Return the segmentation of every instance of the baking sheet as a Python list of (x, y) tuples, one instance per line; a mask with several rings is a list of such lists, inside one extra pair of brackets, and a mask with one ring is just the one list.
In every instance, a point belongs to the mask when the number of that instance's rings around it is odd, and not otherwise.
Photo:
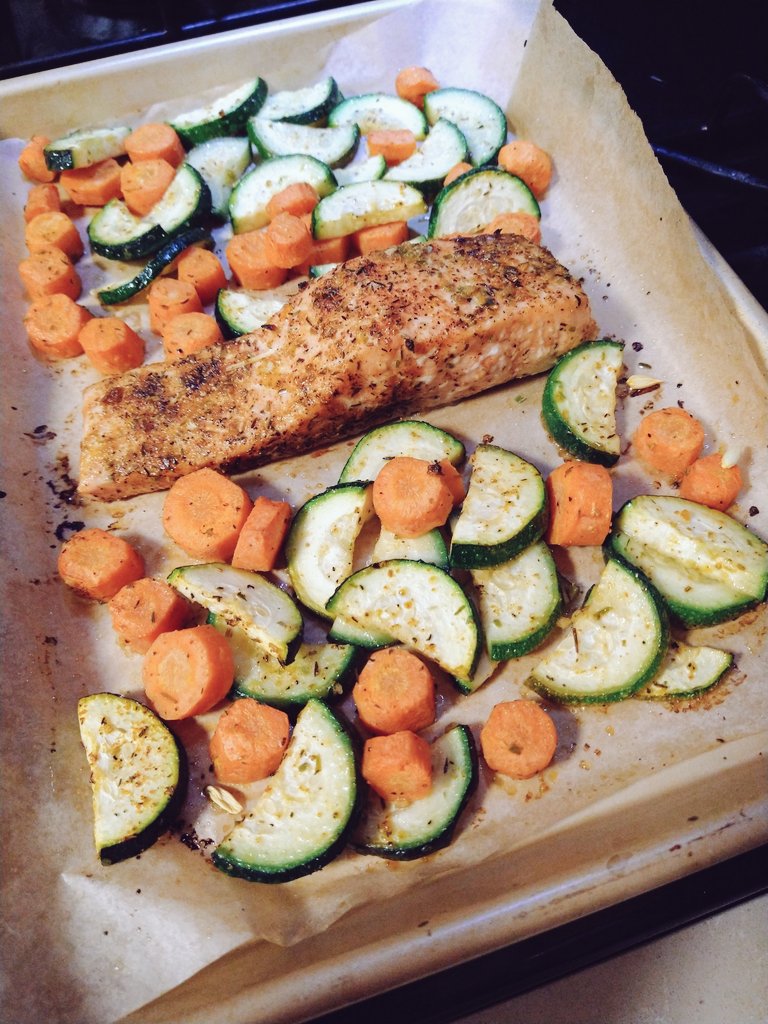
[[(106, 688), (140, 696), (140, 662), (118, 651), (105, 612), (66, 593), (55, 577), (56, 533), (67, 535), (66, 522), (115, 525), (147, 554), (148, 571), (159, 576), (184, 559), (158, 531), (162, 495), (111, 505), (70, 503), (79, 428), (78, 392), (95, 375), (79, 362), (48, 368), (31, 357), (19, 323), (25, 302), (14, 269), (24, 250), (21, 211), (26, 190), (14, 169), (19, 143), (0, 145), (4, 219), (2, 258), (6, 337), (3, 353), (3, 758), (6, 824), (4, 885), (6, 1004), (14, 1021), (294, 1021), (521, 938), (748, 848), (765, 837), (762, 721), (766, 722), (764, 609), (744, 622), (699, 634), (736, 651), (740, 669), (716, 698), (684, 712), (629, 701), (610, 709), (559, 709), (560, 749), (551, 771), (531, 784), (500, 784), (486, 774), (453, 846), (425, 861), (398, 865), (346, 854), (319, 874), (279, 887), (252, 886), (211, 871), (199, 842), (219, 835), (229, 822), (199, 795), (208, 779), (204, 737), (195, 724), (180, 727), (193, 753), (193, 785), (183, 833), (163, 840), (139, 859), (106, 870), (96, 863), (91, 846), (87, 771), (76, 728), (75, 701), (83, 693)], [(273, 89), (295, 87), (333, 72), (347, 93), (390, 87), (397, 68), (414, 62), (429, 65), (442, 82), (484, 90), (505, 107), (514, 133), (533, 138), (554, 154), (557, 174), (543, 207), (543, 241), (586, 285), (602, 332), (626, 341), (628, 367), (665, 381), (653, 404), (683, 401), (705, 421), (709, 446), (723, 442), (741, 449), (749, 483), (738, 512), (764, 536), (768, 530), (764, 321), (692, 232), (615, 80), (548, 4), (489, 2), (473, 5), (471, 35), (466, 32), (466, 6), (451, 2), (375, 4), (17, 80), (3, 85), (2, 133), (6, 138), (134, 117), (159, 100), (183, 109), (192, 85), (196, 96), (261, 73)], [(560, 460), (538, 424), (539, 380), (495, 392), (428, 416), (473, 445), (488, 433), (547, 472)], [(250, 490), (284, 496), (295, 505), (335, 478), (351, 446), (344, 443), (324, 453), (266, 468), (242, 478)], [(466, 701), (444, 689), (440, 727), (453, 718), (477, 728), (491, 703), (517, 693), (531, 659), (524, 659)], [(616, 471), (616, 501), (655, 485), (628, 461)], [(623, 401), (619, 424), (626, 437), (649, 401), (647, 397)], [(584, 587), (594, 578), (598, 564), (586, 554), (567, 567)]]

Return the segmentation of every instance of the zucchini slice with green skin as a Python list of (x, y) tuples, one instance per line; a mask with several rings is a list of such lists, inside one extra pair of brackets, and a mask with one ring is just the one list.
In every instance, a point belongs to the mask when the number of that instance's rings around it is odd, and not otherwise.
[(125, 140), (132, 129), (123, 126), (107, 128), (76, 130), (49, 143), (44, 148), (44, 156), (47, 167), (51, 170), (58, 171), (87, 167), (106, 159), (126, 154)]
[(672, 641), (665, 660), (656, 676), (634, 694), (637, 698), (651, 700), (683, 699), (701, 696), (717, 684), (733, 664), (733, 655), (729, 652), (706, 646), (693, 646), (680, 641)]
[(347, 644), (370, 651), (393, 645), (397, 642), (395, 638), (381, 630), (366, 629), (346, 619), (342, 616), (338, 616), (333, 621), (328, 633), (328, 639), (334, 643)]
[(548, 374), (542, 397), (542, 413), (545, 425), (555, 442), (575, 458), (611, 467), (619, 459), (621, 442), (616, 427), (617, 384), (623, 363), (623, 343), (603, 339), (584, 343), (560, 357)]
[(185, 597), (205, 608), (216, 617), (217, 623), (240, 629), (255, 643), (271, 656), (283, 664), (291, 660), (301, 640), (303, 621), (300, 610), (289, 594), (258, 573), (236, 568), (226, 563), (205, 563), (182, 566), (174, 569), (168, 577), (168, 582)]
[(339, 615), (364, 629), (388, 634), (396, 640), (439, 665), (459, 682), (470, 679), (482, 645), (480, 623), (473, 604), (458, 582), (438, 566), (405, 559), (396, 559), (363, 568), (344, 580), (328, 602), (327, 611), (334, 616)]
[(249, 137), (253, 145), (264, 159), (295, 154), (311, 155), (333, 168), (346, 163), (353, 157), (359, 142), (360, 134), (356, 124), (331, 127), (318, 127), (311, 125), (301, 125), (272, 120), (259, 115), (249, 120), (247, 128)]
[(331, 167), (314, 157), (300, 154), (294, 154), (267, 160), (248, 171), (232, 190), (229, 201), (229, 214), (234, 232), (239, 233), (259, 229), (269, 222), (267, 206), (271, 198), (289, 185), (302, 182), (312, 185), (321, 197), (326, 196), (338, 187)]
[(396, 456), (407, 456), (432, 461), (447, 459), (456, 467), (465, 459), (465, 448), (462, 442), (447, 432), (425, 421), (417, 420), (401, 420), (372, 429), (362, 436), (354, 447), (341, 472), (339, 482), (374, 480), (388, 460)]
[(666, 495), (640, 495), (626, 502), (616, 515), (608, 544), (612, 554), (640, 570), (661, 594), (674, 618), (689, 628), (715, 625), (733, 619), (765, 601), (768, 590), (768, 544), (728, 514), (676, 496)]
[(359, 789), (355, 754), (351, 738), (339, 721), (323, 702), (311, 698), (299, 713), (283, 760), (247, 816), (237, 823), (215, 850), (212, 859), (215, 866), (229, 875), (256, 882), (281, 883), (309, 874), (325, 866), (343, 849), (357, 808)]
[(425, 138), (428, 131), (428, 122), (421, 110), (413, 104), (394, 95), (385, 93), (368, 93), (350, 97), (343, 100), (332, 109), (328, 117), (328, 126), (356, 124), (362, 134), (366, 135), (372, 131), (406, 129), (412, 131), (417, 140)]
[(441, 118), (434, 125), (419, 149), (412, 156), (388, 169), (384, 176), (385, 180), (403, 181), (417, 188), (429, 197), (433, 197), (442, 189), (445, 176), (457, 163), (466, 161), (468, 154), (467, 142), (462, 133), (451, 121)]
[(408, 559), (436, 565), (447, 570), (449, 566), (449, 553), (444, 537), (439, 529), (434, 529), (415, 538), (407, 538), (401, 537), (382, 527), (371, 554), (372, 563), (396, 559)]
[(534, 466), (513, 453), (494, 445), (479, 444), (470, 458), (472, 469), (466, 496), (453, 530), (451, 545), (451, 563), (454, 567), (472, 569), (489, 567), (506, 562), (541, 537), (546, 526), (547, 510), (546, 488), (540, 473)]
[(508, 562), (488, 568), (471, 570), (472, 579), (478, 594), (478, 606), (488, 653), (491, 660), (498, 661), (521, 657), (537, 648), (552, 631), (562, 610), (562, 602), (556, 566), (548, 546), (541, 540), (528, 547)]
[(332, 109), (344, 99), (335, 79), (330, 76), (310, 86), (294, 90), (284, 90), (268, 95), (260, 111), (260, 116), (274, 120), (304, 125), (313, 125), (325, 120)]
[(94, 818), (94, 840), (101, 863), (111, 864), (136, 855), (152, 844), (171, 824), (183, 797), (185, 764), (182, 751), (172, 732), (151, 709), (133, 699), (110, 693), (97, 693), (79, 699), (77, 709), (80, 735), (89, 764)]
[(261, 292), (242, 289), (231, 289), (223, 288), (218, 291), (214, 310), (214, 314), (225, 339), (231, 339), (256, 330), (274, 316), (285, 305), (285, 298), (277, 298)]
[(470, 162), (477, 167), (494, 162), (506, 140), (507, 132), (507, 121), (504, 112), (491, 98), (481, 93), (468, 89), (449, 87), (432, 91), (424, 97), (424, 113), (430, 125), (435, 125), (440, 118), (447, 119), (457, 126), (467, 140)]
[(341, 695), (356, 661), (356, 648), (347, 644), (321, 643), (302, 643), (290, 664), (284, 665), (248, 636), (241, 628), (229, 626), (219, 615), (209, 613), (208, 622), (229, 638), (235, 665), (235, 678), (231, 696), (238, 698), (251, 698), (289, 712), (301, 707), (311, 699), (331, 700)]
[(186, 162), (198, 171), (210, 190), (212, 211), (220, 220), (227, 220), (229, 215), (228, 203), (233, 188), (245, 173), (251, 161), (251, 150), (249, 138), (236, 136), (226, 137), (222, 136), (210, 139), (194, 147), (187, 153)]
[(96, 294), (99, 301), (104, 305), (114, 305), (123, 303), (128, 301), (150, 286), (153, 281), (169, 268), (176, 258), (187, 248), (201, 242), (212, 248), (213, 238), (209, 231), (201, 226), (183, 231), (166, 242), (160, 250), (154, 254), (142, 269), (130, 279), (98, 290)]
[(340, 187), (320, 200), (314, 208), (312, 216), (312, 231), (315, 238), (322, 239), (349, 235), (362, 228), (395, 221), (405, 221), (425, 213), (427, 209), (423, 196), (419, 190), (405, 183), (381, 179), (372, 181), (354, 183)]
[(258, 113), (267, 97), (267, 85), (263, 79), (255, 78), (207, 104), (176, 116), (170, 123), (181, 139), (187, 149), (218, 136), (230, 136), (244, 133), (248, 119)]
[(411, 860), (425, 856), (447, 846), (452, 840), (460, 816), (477, 785), (478, 772), (476, 748), (470, 729), (466, 725), (456, 724), (431, 743), (433, 786), (429, 794), (405, 806), (396, 806), (383, 800), (372, 791), (368, 792), (360, 820), (352, 835), (351, 844), (358, 852), (398, 860)]
[(669, 641), (669, 630), (665, 606), (660, 597), (640, 573), (616, 559), (609, 559), (598, 581), (590, 591), (583, 606), (574, 613), (561, 638), (544, 656), (527, 680), (528, 685), (547, 698), (564, 703), (600, 703), (617, 701), (628, 697), (655, 676), (665, 657)]
[(363, 527), (374, 515), (371, 485), (363, 483), (348, 483), (333, 486), (308, 500), (296, 513), (287, 536), (285, 550), (289, 577), (298, 599), (308, 608), (322, 616), (329, 617), (326, 604), (341, 582), (352, 573), (355, 544)]
[(339, 186), (346, 185), (358, 182), (377, 180), (383, 177), (387, 169), (386, 160), (380, 153), (370, 157), (335, 169), (334, 173)]
[(524, 212), (540, 219), (540, 209), (537, 201), (527, 185), (519, 178), (500, 168), (483, 167), (468, 171), (440, 190), (434, 200), (430, 215), (427, 233), (429, 238), (458, 234), (473, 234), (484, 228), (499, 214), (511, 212)]

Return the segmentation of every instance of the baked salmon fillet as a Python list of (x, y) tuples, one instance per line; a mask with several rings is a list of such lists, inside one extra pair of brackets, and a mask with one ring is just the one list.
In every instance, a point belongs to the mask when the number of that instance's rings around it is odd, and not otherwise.
[(519, 378), (547, 371), (562, 353), (597, 335), (588, 300), (579, 283), (543, 248), (514, 235), (480, 235), (410, 244), (349, 260), (295, 294), (272, 320), (256, 331), (174, 362), (149, 364), (93, 385), (85, 392), (79, 486), (81, 493), (110, 501), (169, 487), (176, 478), (202, 467), (236, 470), (304, 452), (405, 414), (440, 407)]

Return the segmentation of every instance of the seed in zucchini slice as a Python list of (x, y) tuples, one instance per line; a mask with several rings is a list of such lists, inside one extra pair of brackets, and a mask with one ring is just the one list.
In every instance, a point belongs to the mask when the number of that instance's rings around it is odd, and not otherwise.
[(555, 442), (576, 458), (609, 466), (615, 464), (620, 455), (620, 440), (616, 425), (616, 410), (618, 378), (623, 364), (623, 347), (621, 343), (604, 339), (582, 344), (559, 358), (547, 377), (542, 398), (542, 413), (545, 424)]
[(391, 859), (410, 860), (425, 856), (448, 845), (452, 841), (459, 818), (476, 786), (478, 774), (476, 749), (471, 732), (466, 725), (454, 725), (431, 744), (433, 787), (428, 795), (405, 806), (395, 806), (384, 801), (370, 790), (367, 795), (361, 818), (352, 835), (351, 843), (359, 852)]
[(359, 789), (356, 763), (352, 740), (340, 722), (323, 702), (311, 698), (299, 713), (283, 761), (245, 818), (237, 823), (213, 853), (213, 864), (227, 874), (251, 881), (273, 883), (287, 882), (320, 869), (342, 851), (357, 807)]
[(133, 699), (110, 693), (97, 693), (80, 699), (77, 708), (80, 734), (89, 765), (94, 817), (94, 841), (102, 863), (111, 864), (136, 855), (151, 845), (171, 823), (183, 797), (185, 776), (182, 750), (166, 724), (149, 708)]
[(615, 701), (629, 696), (652, 678), (658, 670), (667, 651), (669, 634), (666, 611), (660, 598), (643, 577), (629, 566), (611, 558), (606, 564), (599, 580), (590, 591), (584, 604), (572, 617), (562, 636), (536, 666), (528, 680), (528, 685), (550, 699), (571, 703), (591, 703)]
[(673, 641), (659, 671), (652, 680), (637, 691), (635, 696), (647, 700), (681, 699), (697, 697), (708, 691), (718, 683), (733, 664), (733, 655), (729, 652), (706, 646), (695, 646), (679, 641)]
[(689, 628), (713, 625), (733, 619), (765, 601), (768, 590), (768, 544), (728, 514), (673, 495), (640, 495), (625, 503), (616, 516), (608, 543), (613, 554), (641, 571), (663, 596), (674, 618)]

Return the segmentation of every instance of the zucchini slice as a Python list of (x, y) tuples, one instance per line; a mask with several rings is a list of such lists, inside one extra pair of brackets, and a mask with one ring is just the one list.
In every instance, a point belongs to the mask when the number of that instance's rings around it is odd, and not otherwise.
[(478, 596), (478, 604), (487, 651), (492, 660), (497, 661), (520, 657), (531, 652), (542, 643), (554, 628), (562, 609), (562, 601), (555, 563), (547, 544), (539, 540), (509, 561), (499, 565), (470, 571)]
[(387, 169), (386, 159), (380, 154), (334, 169), (334, 173), (339, 186), (359, 182), (376, 180), (383, 177)]
[(733, 655), (729, 652), (706, 646), (693, 646), (680, 641), (672, 641), (660, 670), (654, 678), (635, 693), (636, 697), (650, 700), (681, 699), (697, 697), (709, 690), (718, 683), (733, 664)]
[(768, 544), (729, 515), (676, 496), (662, 495), (640, 495), (625, 503), (617, 514), (608, 543), (613, 554), (640, 570), (663, 596), (674, 618), (689, 628), (715, 625), (735, 618), (766, 600), (768, 589)]
[(439, 665), (459, 682), (470, 679), (481, 648), (480, 624), (472, 602), (456, 580), (438, 566), (406, 559), (396, 559), (363, 568), (350, 576), (342, 583), (328, 602), (327, 609), (333, 616), (340, 615), (363, 629), (387, 634)]
[(47, 144), (44, 148), (44, 156), (47, 167), (51, 170), (58, 171), (87, 167), (106, 159), (123, 155), (125, 151), (125, 140), (130, 133), (131, 128), (120, 126), (108, 128), (76, 130)]
[(451, 546), (451, 564), (456, 567), (471, 569), (488, 567), (506, 562), (541, 537), (546, 524), (547, 506), (546, 488), (540, 473), (534, 466), (513, 453), (494, 445), (479, 444), (470, 458), (472, 469), (466, 496), (453, 530)]
[(252, 143), (264, 159), (294, 154), (302, 154), (315, 157), (331, 167), (347, 163), (353, 156), (358, 145), (360, 134), (356, 124), (328, 127), (319, 127), (271, 120), (260, 115), (248, 120), (248, 134)]
[(466, 725), (458, 724), (453, 726), (431, 744), (433, 787), (428, 795), (405, 806), (396, 806), (384, 801), (372, 791), (368, 792), (360, 820), (352, 835), (351, 844), (359, 852), (391, 859), (406, 860), (420, 858), (448, 845), (452, 839), (460, 816), (476, 787), (478, 775), (476, 748), (470, 729)]
[(383, 177), (387, 180), (403, 181), (417, 188), (430, 198), (442, 189), (445, 176), (457, 163), (466, 161), (468, 154), (467, 142), (462, 133), (451, 121), (441, 118), (434, 125), (419, 149), (412, 156), (388, 169)]
[(325, 605), (343, 580), (352, 573), (355, 544), (363, 526), (373, 517), (372, 486), (364, 483), (347, 483), (333, 486), (308, 500), (296, 513), (287, 536), (285, 549), (289, 576), (298, 599), (308, 608), (324, 617), (330, 617)]
[(170, 268), (176, 258), (188, 247), (201, 242), (212, 248), (214, 238), (206, 228), (199, 226), (181, 232), (170, 239), (146, 264), (137, 274), (125, 281), (106, 286), (96, 292), (97, 299), (104, 305), (113, 305), (125, 303), (147, 288), (157, 277)]
[(89, 764), (94, 818), (94, 840), (101, 863), (111, 864), (136, 855), (152, 844), (171, 823), (183, 796), (183, 755), (173, 733), (151, 709), (133, 699), (110, 693), (98, 693), (81, 698), (77, 706), (80, 735)]
[(326, 119), (330, 112), (343, 98), (335, 79), (329, 76), (310, 86), (294, 90), (284, 90), (268, 95), (260, 111), (260, 116), (274, 120), (303, 125), (313, 125)]
[(257, 77), (203, 106), (179, 115), (170, 122), (188, 149), (214, 137), (238, 135), (244, 132), (248, 119), (256, 114), (262, 106), (267, 96), (267, 86), (264, 80)]
[(323, 867), (342, 850), (356, 809), (359, 791), (355, 756), (351, 739), (340, 723), (323, 702), (311, 698), (299, 713), (283, 760), (247, 816), (236, 824), (213, 853), (212, 859), (215, 866), (229, 875), (256, 882), (281, 883), (309, 874)]
[(340, 695), (355, 663), (356, 649), (349, 644), (321, 643), (301, 643), (291, 664), (285, 665), (249, 637), (241, 628), (229, 626), (219, 615), (209, 613), (208, 622), (228, 637), (235, 664), (235, 680), (231, 696), (254, 699), (289, 712), (306, 704), (309, 699), (332, 699)]
[(381, 630), (365, 628), (341, 616), (337, 616), (333, 621), (328, 633), (328, 639), (334, 643), (343, 644), (348, 644), (367, 650), (374, 650), (393, 645), (396, 641), (394, 637)]
[(548, 375), (542, 397), (542, 413), (545, 424), (554, 441), (573, 456), (581, 460), (611, 466), (619, 459), (621, 441), (616, 426), (617, 383), (623, 364), (623, 343), (603, 339), (584, 343), (560, 357)]
[(412, 131), (418, 141), (426, 137), (428, 130), (427, 119), (419, 108), (395, 95), (383, 93), (367, 93), (344, 99), (332, 109), (328, 117), (328, 126), (356, 124), (363, 135), (379, 130), (406, 129)]
[(629, 566), (615, 559), (608, 560), (598, 581), (590, 591), (584, 604), (573, 616), (563, 635), (535, 667), (527, 682), (535, 690), (547, 698), (566, 703), (597, 703), (617, 701), (629, 696), (654, 677), (663, 661), (669, 642), (669, 632), (665, 607), (661, 600), (644, 578)]
[(540, 218), (540, 208), (533, 194), (521, 179), (500, 168), (483, 167), (468, 171), (440, 190), (435, 198), (430, 215), (427, 233), (429, 238), (458, 234), (471, 234), (479, 232), (499, 214), (511, 212), (525, 212)]
[(349, 235), (362, 228), (395, 221), (405, 221), (425, 213), (427, 208), (421, 192), (406, 183), (380, 179), (372, 181), (352, 183), (339, 188), (322, 198), (314, 208), (312, 216), (312, 229), (314, 237), (320, 239)]
[(285, 305), (285, 298), (280, 298), (258, 291), (251, 291), (244, 289), (232, 289), (222, 288), (218, 292), (214, 309), (214, 314), (225, 338), (231, 339), (256, 330), (274, 316)]
[(210, 139), (194, 147), (187, 153), (186, 162), (197, 170), (210, 190), (212, 212), (222, 220), (228, 219), (229, 212), (228, 205), (231, 192), (235, 185), (245, 173), (251, 161), (251, 148), (248, 138), (236, 136), (226, 137), (222, 136)]
[(447, 459), (454, 465), (459, 465), (465, 459), (465, 449), (463, 443), (447, 432), (425, 421), (417, 420), (401, 420), (375, 428), (363, 435), (354, 447), (341, 472), (338, 482), (361, 481), (373, 481), (388, 460), (396, 456), (407, 456), (433, 461)]
[(466, 139), (469, 150), (470, 162), (477, 167), (494, 162), (506, 140), (507, 132), (507, 121), (504, 112), (491, 98), (481, 93), (468, 89), (449, 87), (432, 91), (424, 97), (424, 112), (430, 125), (435, 125), (439, 119), (447, 119), (458, 127)]
[(206, 563), (182, 566), (172, 570), (167, 581), (186, 597), (205, 608), (216, 617), (217, 622), (241, 630), (267, 653), (282, 664), (290, 661), (301, 640), (303, 621), (300, 611), (290, 595), (258, 573), (236, 568), (226, 563)]
[(382, 527), (373, 549), (371, 557), (372, 562), (379, 562), (394, 559), (407, 559), (420, 561), (435, 565), (447, 570), (449, 566), (449, 553), (444, 537), (439, 529), (434, 529), (415, 538), (403, 538)]
[(261, 228), (268, 223), (267, 205), (272, 197), (289, 185), (300, 182), (305, 182), (313, 186), (322, 198), (332, 192), (338, 187), (333, 172), (328, 165), (311, 156), (295, 154), (267, 160), (248, 171), (233, 189), (229, 201), (229, 214), (235, 234)]

